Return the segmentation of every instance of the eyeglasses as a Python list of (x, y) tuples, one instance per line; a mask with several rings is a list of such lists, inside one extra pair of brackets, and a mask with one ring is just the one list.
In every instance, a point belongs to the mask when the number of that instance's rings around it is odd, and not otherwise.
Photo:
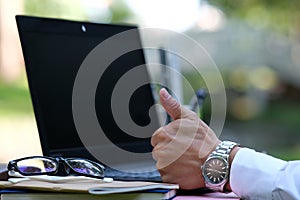
[(55, 175), (59, 176), (76, 175), (81, 175), (96, 178), (103, 178), (104, 176), (105, 167), (100, 164), (86, 159), (78, 158), (63, 158), (61, 157), (55, 158), (43, 156), (34, 156), (30, 157), (26, 157), (19, 159), (13, 160), (8, 163), (8, 170), (12, 172), (18, 172), (22, 175), (26, 176), (33, 175)]

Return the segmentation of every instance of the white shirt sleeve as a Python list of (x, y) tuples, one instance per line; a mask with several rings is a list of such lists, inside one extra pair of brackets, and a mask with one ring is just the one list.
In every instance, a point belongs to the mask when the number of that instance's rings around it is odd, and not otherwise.
[(251, 149), (245, 148), (241, 148), (237, 153), (233, 161), (230, 172), (230, 184), (232, 191), (242, 198), (249, 199), (275, 199), (273, 200), (282, 199), (286, 200), (293, 199), (300, 199), (300, 161), (291, 161), (287, 162), (262, 153), (259, 153)]

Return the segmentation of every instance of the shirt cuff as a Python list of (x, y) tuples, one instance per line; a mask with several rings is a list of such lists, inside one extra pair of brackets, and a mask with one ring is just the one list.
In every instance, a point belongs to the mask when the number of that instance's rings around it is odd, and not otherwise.
[(273, 190), (276, 177), (280, 170), (287, 162), (270, 156), (262, 153), (259, 153), (251, 149), (245, 148), (241, 148), (237, 153), (234, 158), (231, 166), (230, 173), (230, 185), (233, 192), (239, 196), (244, 198), (251, 199), (272, 199), (272, 190)]

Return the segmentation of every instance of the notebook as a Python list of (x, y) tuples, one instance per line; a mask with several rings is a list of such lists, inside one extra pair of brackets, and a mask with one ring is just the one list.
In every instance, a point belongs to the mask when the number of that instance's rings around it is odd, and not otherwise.
[[(129, 25), (123, 25), (103, 24), (19, 15), (16, 19), (25, 62), (26, 72), (43, 154), (47, 156), (78, 157), (90, 159), (106, 165), (106, 175), (117, 180), (138, 180), (161, 181), (159, 174), (155, 167), (155, 162), (152, 158), (151, 153), (152, 147), (150, 141), (152, 133), (160, 126), (156, 111), (151, 109), (154, 104), (153, 92), (146, 66), (138, 69), (138, 75), (133, 78), (126, 78), (126, 74), (138, 66), (144, 66), (145, 60), (137, 27)], [(80, 79), (86, 82), (76, 87), (86, 87), (86, 91), (73, 89), (78, 77), (83, 76), (81, 72), (84, 62), (93, 50), (105, 41), (112, 37), (125, 31), (131, 31), (130, 39), (121, 37), (112, 45), (105, 49), (104, 53), (107, 57), (100, 56), (92, 70), (103, 72), (96, 83), (91, 101), (94, 105), (83, 104), (80, 100), (88, 97), (87, 92), (91, 88), (86, 86), (94, 76), (94, 71), (88, 71), (89, 75)], [(126, 89), (118, 92), (116, 104), (112, 101), (118, 84), (125, 81), (125, 85), (132, 85), (136, 80), (145, 81), (146, 84), (140, 86), (131, 94), (127, 105), (120, 107), (120, 99), (126, 101), (128, 93)], [(130, 120), (140, 127), (142, 131), (129, 131), (119, 127), (119, 122), (128, 121), (128, 112)], [(120, 55), (113, 54), (124, 47), (132, 45), (141, 47)], [(75, 106), (80, 113), (78, 119), (74, 116), (74, 94), (80, 104)], [(94, 111), (94, 118), (90, 119), (84, 116), (90, 110)], [(114, 119), (116, 112), (111, 111), (113, 107), (119, 109), (118, 119)], [(105, 63), (109, 56), (116, 56), (110, 64)], [(90, 121), (97, 122), (95, 127), (89, 125)], [(86, 146), (86, 141), (82, 140), (82, 136), (91, 142)], [(151, 110), (151, 119), (148, 115)], [(100, 134), (102, 139), (97, 139)]]

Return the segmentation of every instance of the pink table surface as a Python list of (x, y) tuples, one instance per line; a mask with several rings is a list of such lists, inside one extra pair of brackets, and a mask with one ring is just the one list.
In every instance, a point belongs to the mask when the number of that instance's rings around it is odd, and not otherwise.
[(215, 199), (234, 200), (241, 199), (238, 197), (233, 193), (223, 194), (225, 193), (209, 193), (204, 195), (198, 196), (178, 196), (173, 199), (174, 200), (211, 200)]

